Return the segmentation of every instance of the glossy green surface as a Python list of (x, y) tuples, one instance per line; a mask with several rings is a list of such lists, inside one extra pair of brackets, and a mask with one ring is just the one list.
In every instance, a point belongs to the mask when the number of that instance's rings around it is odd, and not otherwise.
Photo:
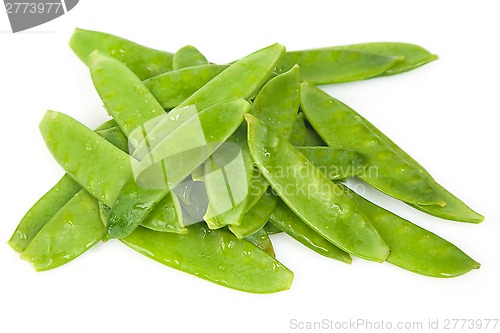
[(162, 106), (166, 110), (172, 109), (180, 104), (204, 85), (228, 67), (229, 66), (211, 64), (192, 67), (188, 67), (158, 75), (144, 81), (144, 83)]
[(281, 200), (278, 200), (277, 204), (270, 216), (270, 222), (276, 227), (307, 247), (320, 254), (326, 257), (338, 260), (349, 264), (353, 261), (348, 253), (340, 249), (324, 238), (305, 223)]
[(211, 230), (202, 223), (187, 226), (189, 232), (184, 235), (156, 232), (143, 228), (139, 228), (130, 235), (121, 240), (127, 245), (137, 251), (163, 264), (210, 281), (224, 286), (243, 291), (257, 293), (270, 293), (289, 289), (293, 279), (293, 273), (272, 257), (246, 240), (240, 240), (226, 230)]
[(433, 216), (456, 221), (474, 223), (479, 223), (484, 220), (484, 216), (474, 211), (463, 202), (435, 181), (429, 173), (417, 162), (402, 150), (391, 140), (364, 118), (365, 123), (372, 131), (385, 140), (386, 144), (390, 146), (393, 150), (398, 151), (404, 156), (408, 162), (424, 176), (428, 178), (434, 189), (439, 196), (443, 198), (446, 203), (445, 208), (437, 205), (412, 205), (413, 207)]
[(228, 225), (240, 225), (247, 206), (247, 197), (249, 194), (249, 187), (253, 173), (254, 164), (248, 149), (246, 124), (242, 124), (223, 145), (214, 152), (204, 164), (204, 180), (209, 201), (207, 212), (205, 216), (205, 220), (211, 229), (216, 229)]
[(305, 143), (307, 133), (307, 129), (305, 123), (305, 117), (303, 113), (299, 112), (296, 117), (291, 133), (288, 139), (291, 144), (295, 146), (303, 146)]
[(81, 189), (80, 185), (73, 180), (69, 175), (64, 175), (58, 183), (36, 202), (25, 215), (20, 222), (9, 241), (9, 245), (15, 250), (19, 252), (23, 251), (38, 233), (57, 212)]
[(365, 52), (382, 56), (402, 57), (403, 59), (390, 68), (385, 72), (380, 75), (384, 76), (397, 74), (411, 70), (438, 59), (438, 57), (421, 47), (413, 44), (393, 42), (374, 42), (372, 43), (367, 43), (355, 44), (337, 47), (337, 49), (345, 49)]
[(306, 136), (304, 144), (304, 146), (327, 146), (327, 145), (315, 130), (311, 128), (307, 127), (306, 128)]
[(203, 54), (193, 46), (188, 45), (183, 47), (176, 52), (173, 57), (173, 70), (176, 70), (188, 67), (203, 65), (209, 64), (209, 63)]
[(257, 231), (251, 235), (245, 238), (245, 239), (253, 244), (257, 247), (264, 251), (269, 255), (275, 258), (275, 253), (271, 240), (266, 231), (262, 228)]
[(285, 47), (279, 44), (274, 44), (253, 53), (239, 60), (232, 64), (225, 70), (215, 77), (179, 105), (181, 106), (196, 105), (198, 110), (202, 110), (209, 106), (225, 100), (236, 98), (248, 98), (261, 88), (281, 57), (285, 51)]
[(245, 115), (249, 128), (248, 138), (250, 151), (257, 166), (267, 180), (276, 192), (295, 213), (314, 230), (338, 247), (345, 251), (362, 258), (379, 262), (384, 261), (389, 252), (389, 248), (366, 217), (356, 206), (337, 186), (318, 171), (310, 161), (297, 151), (294, 147), (267, 125), (250, 115)]
[(37, 271), (42, 271), (58, 267), (74, 259), (83, 253), (99, 241), (102, 237), (104, 233), (104, 227), (101, 222), (97, 200), (84, 190), (81, 190), (58, 211), (37, 234), (22, 253), (20, 257), (33, 264)]
[(402, 60), (402, 57), (384, 56), (351, 50), (332, 48), (324, 48), (299, 51), (287, 52), (280, 61), (276, 69), (278, 73), (286, 71), (296, 64), (300, 66), (300, 77), (301, 81), (307, 81), (317, 84), (326, 84), (339, 83), (366, 79), (378, 76), (386, 72), (392, 67)]
[(425, 176), (413, 164), (401, 150), (396, 150), (368, 126), (360, 115), (344, 104), (330, 96), (312, 84), (301, 83), (301, 108), (310, 123), (326, 143), (335, 147), (347, 149), (353, 149), (366, 155), (368, 166), (363, 174), (358, 176), (368, 183), (383, 192), (398, 199), (409, 203), (429, 205), (434, 204), (445, 206), (445, 202), (434, 189), (431, 181)]
[(345, 192), (370, 219), (380, 234), (389, 245), (392, 251), (387, 258), (388, 262), (410, 271), (424, 275), (435, 277), (452, 277), (464, 274), (473, 269), (480, 268), (479, 264), (454, 245), (442, 238), (372, 203), (358, 195), (353, 191), (342, 186)]
[(158, 144), (142, 161), (134, 170), (134, 174), (123, 187), (118, 199), (112, 208), (107, 229), (108, 235), (113, 238), (122, 238), (133, 232), (152, 210), (155, 205), (183, 180), (199, 165), (203, 162), (236, 130), (243, 120), (243, 114), (249, 110), (249, 104), (241, 99), (234, 99), (210, 107), (191, 118), (180, 126)]
[(364, 171), (367, 166), (367, 158), (362, 154), (353, 150), (340, 149), (329, 147), (315, 146), (317, 147), (297, 147), (298, 151), (314, 164), (314, 166), (330, 179), (335, 180), (343, 179), (359, 175)]
[(92, 195), (110, 207), (114, 205), (122, 187), (132, 175), (131, 160), (128, 155), (76, 120), (64, 114), (48, 110), (40, 124), (40, 130), (48, 148), (56, 160), (70, 176)]
[(88, 59), (88, 64), (94, 85), (106, 108), (107, 112), (111, 115), (127, 137), (129, 136), (132, 131), (146, 122), (156, 117), (164, 114), (164, 110), (148, 89), (134, 73), (122, 63), (114, 58), (99, 52), (92, 52)]
[[(299, 68), (295, 65), (291, 70), (275, 77), (268, 82), (261, 90), (256, 97), (249, 113), (271, 126), (286, 138), (290, 137), (296, 121), (299, 104), (299, 91), (300, 87), (299, 72)], [(250, 184), (247, 210), (253, 207), (265, 193), (269, 185), (259, 172), (255, 172)]]
[(111, 56), (122, 62), (129, 68), (142, 80), (172, 70), (173, 54), (149, 48), (119, 37), (113, 35), (100, 32), (81, 29), (77, 28), (70, 40), (70, 46), (77, 56), (86, 64), (88, 63), (88, 56), (95, 50)]
[(231, 232), (241, 239), (252, 235), (262, 229), (269, 219), (270, 216), (276, 205), (278, 198), (274, 195), (268, 190), (251, 209), (248, 210), (243, 217), (241, 224), (238, 226), (228, 226)]

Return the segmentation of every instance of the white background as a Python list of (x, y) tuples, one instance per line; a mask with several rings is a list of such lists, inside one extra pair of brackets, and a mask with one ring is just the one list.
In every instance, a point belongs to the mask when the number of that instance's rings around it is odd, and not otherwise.
[[(212, 332), (289, 332), (291, 319), (302, 321), (366, 319), (373, 321), (423, 321), (425, 328), (429, 319), (464, 318), (476, 319), (499, 318), (500, 242), (498, 181), (499, 107), (499, 22), (497, 1), (247, 1), (145, 1), (137, 2), (82, 0), (73, 10), (58, 19), (23, 33), (11, 34), (6, 13), (0, 13), (0, 98), (2, 155), (1, 159), (0, 288), (0, 332), (102, 332), (106, 330), (125, 332), (192, 332), (196, 329)], [(480, 269), (455, 279), (435, 279), (416, 275), (387, 264), (379, 264), (355, 259), (351, 266), (320, 256), (282, 235), (273, 238), (278, 259), (295, 272), (295, 279), (291, 290), (271, 295), (256, 295), (230, 290), (158, 264), (113, 241), (98, 245), (68, 265), (52, 271), (37, 273), (6, 244), (21, 217), (63, 174), (46, 149), (37, 127), (45, 111), (51, 109), (68, 113), (93, 128), (107, 118), (85, 67), (72, 53), (67, 43), (75, 27), (111, 32), (152, 47), (173, 51), (187, 44), (196, 45), (212, 62), (228, 62), (275, 42), (283, 43), (290, 50), (373, 41), (400, 41), (418, 44), (439, 55), (439, 60), (414, 71), (396, 76), (326, 87), (329, 92), (365, 116), (420, 162), (446, 187), (487, 217), (481, 225), (471, 225), (432, 218), (381, 196), (376, 199), (405, 217), (453, 242), (483, 265)]]

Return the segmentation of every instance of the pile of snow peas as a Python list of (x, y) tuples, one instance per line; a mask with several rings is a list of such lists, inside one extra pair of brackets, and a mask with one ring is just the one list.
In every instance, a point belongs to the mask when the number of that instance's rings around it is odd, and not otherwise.
[(361, 115), (315, 85), (334, 84), (404, 73), (438, 58), (417, 45), (388, 42), (359, 44), (290, 52), (279, 44), (269, 46), (231, 63), (222, 65), (211, 63), (194, 46), (186, 46), (173, 53), (155, 50), (116, 36), (100, 32), (76, 29), (70, 41), (71, 48), (89, 69), (93, 83), (111, 119), (94, 130), (63, 113), (48, 110), (40, 124), (40, 130), (50, 152), (67, 174), (26, 213), (8, 243), (39, 271), (51, 269), (68, 263), (102, 240), (117, 239), (131, 248), (163, 264), (230, 288), (253, 293), (269, 293), (290, 289), (294, 274), (277, 260), (269, 235), (282, 232), (321, 255), (347, 263), (352, 263), (352, 256), (378, 262), (388, 262), (410, 271), (432, 277), (454, 277), (479, 268), (479, 264), (450, 242), (374, 204), (346, 186), (346, 179), (356, 177), (384, 193), (430, 215), (454, 221), (480, 223), (483, 218), (439, 184), (425, 169)]

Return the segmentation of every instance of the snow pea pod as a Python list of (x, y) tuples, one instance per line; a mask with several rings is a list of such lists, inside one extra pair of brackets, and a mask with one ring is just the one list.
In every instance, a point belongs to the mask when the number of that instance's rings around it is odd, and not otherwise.
[(262, 87), (273, 70), (277, 62), (285, 51), (284, 45), (274, 44), (251, 54), (235, 62), (195, 92), (169, 113), (169, 116), (159, 122), (150, 130), (148, 130), (148, 136), (155, 139), (147, 144), (141, 143), (140, 146), (148, 146), (148, 150), (154, 149), (155, 145), (162, 141), (170, 132), (165, 130), (165, 122), (169, 123), (176, 118), (179, 124), (189, 119), (191, 115), (186, 116), (185, 107), (194, 107), (197, 113), (206, 108), (221, 102), (236, 98), (242, 98), (247, 99)]
[(307, 127), (306, 128), (306, 136), (304, 144), (304, 146), (327, 146), (327, 145), (315, 130), (311, 128)]
[(162, 106), (166, 110), (172, 109), (180, 104), (195, 92), (228, 67), (224, 65), (210, 64), (184, 68), (168, 72), (155, 76), (143, 81), (146, 86), (151, 92)]
[(352, 259), (348, 253), (340, 249), (324, 238), (305, 223), (281, 200), (278, 201), (273, 211), (270, 216), (270, 223), (302, 244), (316, 252), (326, 257), (338, 260), (349, 264), (352, 263)]
[(132, 234), (122, 239), (123, 243), (135, 250), (163, 264), (221, 285), (227, 287), (243, 291), (257, 293), (270, 293), (289, 289), (293, 278), (293, 273), (275, 259), (262, 250), (245, 240), (240, 240), (225, 229), (211, 230), (202, 223), (198, 223), (187, 227), (189, 231), (185, 235), (155, 232), (141, 227), (137, 228)]
[(384, 261), (389, 252), (389, 248), (366, 217), (356, 206), (337, 186), (318, 171), (311, 162), (301, 154), (289, 143), (269, 126), (250, 115), (245, 115), (249, 128), (248, 138), (250, 151), (256, 165), (276, 192), (297, 215), (313, 229), (332, 243), (348, 253), (373, 261)]
[(173, 54), (149, 48), (110, 34), (76, 28), (69, 43), (75, 54), (86, 64), (88, 64), (88, 56), (96, 50), (105, 54), (109, 55), (123, 63), (142, 80), (146, 79), (165, 72), (172, 70)]
[(245, 237), (245, 239), (253, 244), (257, 247), (264, 251), (269, 255), (275, 258), (275, 253), (271, 240), (266, 231), (262, 228), (257, 231), (251, 235), (247, 237)]
[(148, 121), (158, 116), (165, 114), (164, 110), (148, 89), (134, 73), (121, 62), (105, 54), (96, 51), (88, 56), (88, 64), (94, 85), (99, 95), (104, 103), (109, 114), (111, 115), (127, 137), (134, 129)]
[(393, 75), (405, 72), (416, 68), (438, 59), (438, 57), (421, 47), (413, 44), (393, 42), (374, 42), (372, 43), (365, 43), (334, 47), (336, 49), (343, 49), (359, 51), (382, 56), (402, 57), (404, 58), (379, 76), (384, 76)]
[[(299, 104), (299, 92), (300, 84), (299, 75), (300, 75), (298, 66), (294, 66), (290, 71), (277, 76), (272, 79), (263, 87), (254, 100), (250, 113), (259, 119), (265, 122), (275, 129), (286, 138), (290, 137), (298, 116), (297, 115)], [(264, 194), (269, 186), (260, 173), (254, 173), (250, 185), (247, 210), (253, 207)]]
[(268, 221), (264, 227), (263, 229), (265, 230), (268, 235), (276, 234), (280, 233), (284, 232), (283, 231), (270, 222)]
[[(141, 224), (142, 226), (156, 231), (167, 232), (185, 233), (186, 231), (183, 225), (182, 210), (177, 197), (174, 192), (170, 193), (158, 204)], [(126, 137), (118, 126), (116, 126), (102, 130), (96, 130), (97, 133), (118, 148), (125, 152), (128, 152), (128, 141)]]
[(484, 216), (474, 211), (463, 202), (444, 188), (444, 187), (437, 183), (433, 178), (421, 165), (402, 150), (391, 140), (387, 137), (378, 129), (365, 119), (363, 119), (368, 127), (386, 142), (393, 150), (398, 151), (417, 169), (418, 169), (423, 176), (428, 178), (433, 185), (434, 190), (443, 198), (446, 203), (445, 207), (434, 205), (419, 205), (409, 204), (413, 207), (433, 216), (455, 221), (474, 223), (479, 223), (484, 220)]
[(364, 155), (356, 151), (336, 148), (316, 146), (317, 147), (296, 147), (297, 150), (314, 164), (317, 169), (318, 169), (331, 180), (345, 179), (351, 177), (361, 174), (365, 169), (367, 165), (367, 159)]
[(299, 112), (296, 117), (294, 124), (293, 122), (293, 127), (290, 135), (289, 138), (290, 143), (295, 146), (303, 146), (305, 142), (307, 132), (305, 122), (305, 118), (302, 112)]
[(208, 108), (185, 122), (164, 139), (134, 168), (134, 176), (123, 186), (118, 198), (110, 213), (107, 230), (109, 236), (115, 238), (122, 238), (133, 232), (152, 210), (155, 205), (183, 180), (199, 165), (207, 159), (237, 128), (243, 120), (243, 114), (248, 111), (249, 104), (242, 99), (235, 99), (220, 103)]
[(358, 176), (369, 184), (389, 195), (408, 203), (428, 205), (436, 204), (442, 206), (447, 205), (435, 190), (430, 180), (422, 174), (400, 150), (395, 150), (381, 137), (367, 126), (362, 117), (350, 108), (313, 85), (308, 83), (301, 83), (301, 108), (309, 122), (327, 144), (347, 149), (353, 149), (365, 154), (368, 164), (366, 171)]
[(345, 192), (370, 219), (380, 234), (389, 245), (392, 251), (387, 258), (388, 262), (407, 270), (424, 275), (435, 277), (452, 277), (464, 274), (473, 269), (479, 268), (480, 264), (475, 261), (454, 245), (442, 238), (370, 202), (344, 186), (340, 185)]
[(239, 225), (246, 210), (249, 187), (253, 171), (254, 165), (248, 149), (246, 135), (247, 129), (245, 124), (242, 124), (224, 144), (220, 148), (216, 150), (204, 164), (204, 180), (209, 201), (207, 212), (204, 218), (210, 228), (215, 229), (228, 225)]
[(117, 148), (100, 136), (69, 116), (53, 111), (47, 111), (40, 124), (40, 130), (48, 148), (56, 160), (71, 177), (96, 198), (109, 206), (113, 205), (118, 197), (121, 188), (132, 174), (132, 167), (129, 155)]
[(188, 67), (196, 66), (201, 65), (205, 65), (209, 64), (209, 63), (203, 54), (193, 46), (187, 45), (177, 51), (173, 56), (173, 70), (176, 70)]
[(277, 65), (276, 72), (281, 73), (287, 71), (296, 64), (300, 66), (300, 77), (301, 81), (308, 81), (317, 84), (326, 84), (339, 83), (367, 79), (381, 75), (401, 61), (402, 57), (387, 56), (368, 53), (354, 50), (329, 48), (287, 52)]
[(272, 192), (268, 190), (253, 207), (248, 210), (243, 217), (241, 224), (238, 226), (234, 226), (230, 225), (229, 228), (233, 234), (235, 234), (239, 238), (245, 238), (255, 234), (257, 232), (266, 224), (273, 210), (276, 205), (278, 199)]
[(47, 223), (37, 234), (22, 253), (20, 257), (33, 264), (37, 271), (42, 271), (58, 267), (76, 258), (98, 242), (104, 234), (105, 230), (100, 218), (97, 200), (84, 190), (80, 190), (77, 194), (64, 205)]
[(56, 213), (81, 189), (80, 185), (73, 180), (67, 173), (59, 182), (37, 201), (23, 217), (9, 241), (9, 245), (16, 251), (21, 252), (25, 250), (28, 245), (39, 232)]

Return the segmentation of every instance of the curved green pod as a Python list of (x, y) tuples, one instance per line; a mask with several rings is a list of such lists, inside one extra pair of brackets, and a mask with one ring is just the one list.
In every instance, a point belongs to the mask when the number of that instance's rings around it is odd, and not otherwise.
[(336, 147), (347, 149), (353, 149), (365, 155), (367, 159), (368, 167), (359, 177), (382, 192), (408, 203), (427, 205), (435, 205), (446, 206), (445, 202), (434, 189), (432, 181), (422, 173), (420, 169), (415, 167), (413, 163), (401, 149), (396, 150), (391, 146), (380, 136), (370, 128), (359, 114), (313, 85), (308, 83), (301, 83), (301, 108), (309, 122), (327, 144)]
[(173, 54), (146, 47), (120, 37), (105, 33), (77, 28), (74, 32), (70, 40), (69, 45), (77, 56), (86, 64), (88, 64), (88, 56), (96, 50), (105, 54), (109, 55), (123, 63), (142, 80), (172, 70)]
[(344, 191), (370, 219), (375, 227), (383, 238), (389, 244), (391, 251), (387, 258), (388, 262), (407, 270), (420, 274), (435, 277), (452, 277), (461, 275), (466, 273), (473, 269), (479, 268), (480, 264), (475, 261), (454, 245), (442, 238), (394, 214), (370, 202), (344, 186), (339, 185)]
[(73, 180), (70, 176), (66, 174), (61, 179), (61, 180), (36, 202), (24, 216), (11, 237), (8, 243), (16, 251), (21, 252), (25, 250), (28, 245), (39, 232), (47, 223), (74, 195), (80, 191), (81, 186)]
[(88, 64), (94, 85), (105, 106), (107, 111), (111, 115), (127, 137), (129, 137), (130, 133), (146, 122), (154, 118), (165, 114), (164, 109), (138, 77), (128, 68), (121, 62), (105, 54), (95, 51), (88, 56)]
[(107, 231), (109, 236), (115, 238), (122, 238), (130, 234), (148, 215), (157, 203), (161, 200), (199, 165), (205, 161), (237, 129), (243, 120), (243, 114), (249, 110), (249, 105), (244, 99), (234, 99), (211, 106), (192, 117), (162, 140), (158, 144), (134, 169), (134, 174), (121, 189), (116, 203), (112, 208), (108, 222)]
[(421, 165), (402, 150), (391, 140), (364, 118), (363, 119), (366, 125), (379, 136), (385, 140), (386, 144), (390, 146), (393, 150), (398, 151), (405, 157), (407, 161), (413, 165), (425, 177), (427, 177), (432, 184), (434, 189), (438, 195), (442, 197), (446, 203), (445, 208), (437, 205), (421, 205), (409, 204), (413, 207), (426, 213), (437, 217), (455, 221), (473, 223), (479, 223), (484, 220), (484, 216), (476, 212), (455, 196), (434, 180), (433, 178)]
[(281, 73), (287, 71), (295, 65), (300, 66), (300, 77), (301, 81), (307, 81), (317, 84), (325, 84), (340, 83), (366, 79), (378, 76), (385, 73), (403, 59), (402, 57), (385, 56), (352, 50), (332, 48), (322, 48), (299, 51), (287, 52), (280, 61), (276, 69), (277, 73)]
[(302, 221), (283, 201), (278, 199), (275, 209), (271, 213), (269, 222), (279, 230), (284, 232), (302, 244), (321, 255), (344, 262), (349, 264), (352, 263), (352, 259), (348, 253), (342, 250), (327, 240)]
[(205, 57), (197, 48), (191, 45), (188, 45), (183, 47), (176, 51), (176, 52), (173, 56), (173, 70), (176, 70), (188, 67), (210, 64)]
[(114, 146), (109, 142), (76, 120), (66, 115), (53, 111), (47, 111), (39, 126), (43, 137), (49, 150), (56, 160), (71, 177), (96, 198), (109, 206), (113, 206), (118, 197), (120, 190), (132, 174), (132, 168), (130, 156)]
[(374, 42), (370, 43), (364, 43), (333, 47), (336, 49), (342, 49), (359, 51), (382, 56), (399, 57), (403, 58), (379, 76), (385, 76), (399, 74), (416, 68), (438, 59), (438, 57), (425, 49), (417, 45), (407, 43), (391, 42)]
[(22, 253), (20, 257), (33, 264), (37, 271), (41, 271), (56, 268), (74, 259), (86, 251), (102, 239), (105, 230), (100, 218), (99, 209), (97, 200), (84, 190), (80, 190), (77, 194), (62, 207), (47, 223), (37, 234)]
[(366, 217), (347, 196), (289, 143), (269, 126), (250, 115), (245, 115), (249, 128), (248, 138), (250, 151), (258, 168), (276, 192), (297, 215), (313, 229), (329, 241), (343, 250), (349, 253), (365, 259), (382, 262), (389, 252), (389, 248)]
[(333, 148), (334, 147), (327, 147), (317, 146), (315, 147), (297, 147), (296, 149), (309, 160), (324, 174), (331, 180), (345, 179), (351, 177), (359, 175), (364, 171), (367, 166), (367, 160), (365, 155), (353, 150)]
[(155, 232), (141, 227), (136, 229), (132, 234), (121, 240), (125, 244), (135, 250), (163, 264), (221, 285), (227, 287), (243, 291), (257, 293), (270, 293), (289, 289), (293, 279), (293, 273), (279, 262), (262, 250), (245, 240), (240, 240), (224, 229), (211, 230), (201, 223), (188, 226), (188, 231), (185, 235)]
[(155, 76), (143, 81), (146, 86), (151, 92), (166, 111), (167, 110), (174, 108), (180, 104), (204, 85), (227, 68), (227, 65), (221, 65), (209, 64), (207, 65), (201, 65), (192, 67), (188, 67), (168, 72)]

